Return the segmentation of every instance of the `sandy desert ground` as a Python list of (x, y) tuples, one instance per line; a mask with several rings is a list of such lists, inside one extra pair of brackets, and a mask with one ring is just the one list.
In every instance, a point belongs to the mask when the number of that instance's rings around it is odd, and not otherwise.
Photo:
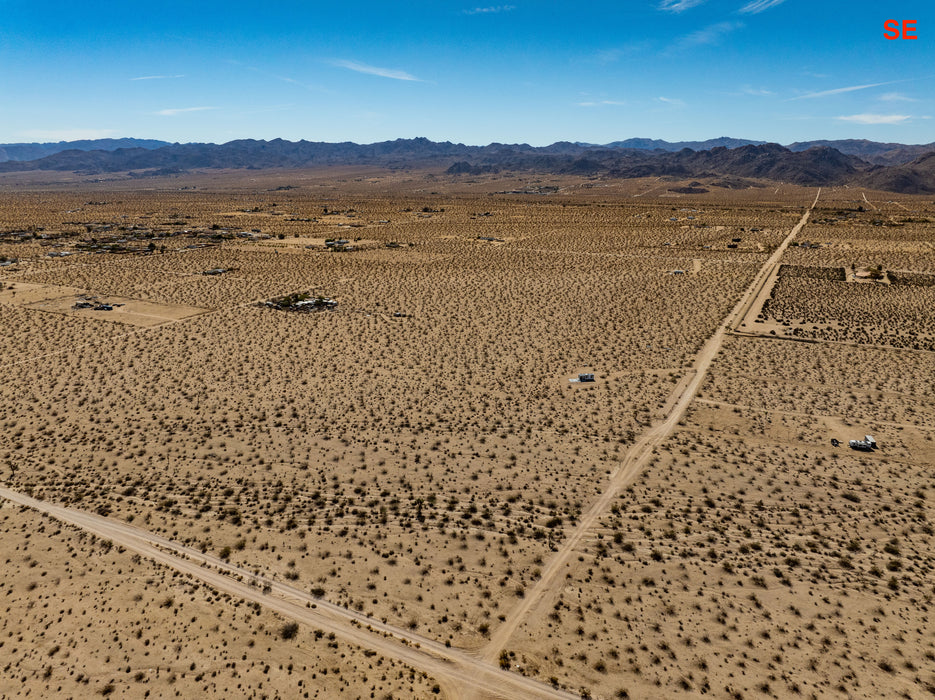
[[(1, 631), (0, 695), (246, 695), (276, 697), (527, 697), (562, 693), (598, 697), (927, 697), (935, 690), (935, 639), (927, 619), (933, 591), (930, 464), (935, 463), (935, 333), (931, 312), (935, 275), (935, 202), (921, 197), (779, 185), (685, 195), (672, 191), (689, 183), (657, 179), (612, 181), (518, 175), (471, 178), (347, 169), (322, 172), (224, 172), (147, 179), (28, 173), (0, 176), (0, 314), (3, 329), (0, 475), (4, 488), (153, 533), (258, 581), (276, 582), (387, 627), (372, 647), (316, 632), (276, 611), (277, 589), (245, 600), (142, 555), (10, 503), (0, 510), (7, 611)], [(464, 684), (463, 673), (488, 669), (540, 681), (494, 693)], [(309, 312), (274, 309), (265, 302), (296, 294), (338, 302)], [(865, 454), (845, 447), (869, 433), (880, 448)], [(404, 653), (414, 641), (437, 661)], [(584, 371), (596, 375), (593, 384), (568, 381)]]

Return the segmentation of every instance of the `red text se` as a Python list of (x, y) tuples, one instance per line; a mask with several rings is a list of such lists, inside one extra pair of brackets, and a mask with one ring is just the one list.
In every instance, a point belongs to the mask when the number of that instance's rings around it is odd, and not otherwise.
[(917, 39), (916, 30), (916, 20), (903, 20), (901, 23), (899, 20), (889, 19), (884, 22), (884, 34), (886, 39), (893, 40), (900, 38), (913, 40)]

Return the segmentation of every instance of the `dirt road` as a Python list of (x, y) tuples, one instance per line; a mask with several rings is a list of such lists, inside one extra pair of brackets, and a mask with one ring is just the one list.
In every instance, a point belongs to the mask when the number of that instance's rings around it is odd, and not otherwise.
[(677, 386), (676, 391), (682, 390), (664, 420), (643, 433), (628, 452), (624, 460), (612, 474), (605, 490), (582, 517), (574, 531), (570, 532), (561, 547), (544, 568), (540, 579), (495, 631), (490, 641), (481, 651), (481, 658), (489, 662), (496, 660), (520, 626), (528, 617), (552, 604), (564, 585), (564, 571), (582, 541), (609, 509), (619, 492), (636, 478), (652, 455), (653, 449), (673, 432), (702, 383), (729, 330), (742, 319), (759, 294), (790, 242), (805, 224), (820, 195), (820, 187), (815, 199), (800, 220), (761, 268), (738, 302), (698, 353), (690, 371), (691, 379), (685, 387)]
[[(818, 200), (817, 194), (816, 199), (790, 233), (760, 270), (746, 294), (742, 299), (743, 303), (739, 310), (734, 315), (730, 326), (730, 330), (736, 330), (743, 324), (751, 327), (757, 315), (770, 294), (778, 276), (779, 266), (779, 260), (791, 241), (804, 226), (811, 212)], [(752, 288), (754, 293), (749, 293)]]
[(51, 516), (192, 577), (218, 590), (249, 602), (254, 602), (309, 627), (331, 632), (347, 641), (424, 671), (437, 680), (449, 698), (459, 698), (464, 691), (481, 692), (489, 697), (516, 700), (528, 698), (551, 698), (568, 699), (580, 697), (482, 661), (471, 655), (424, 637), (317, 598), (299, 589), (266, 578), (128, 524), (90, 513), (37, 500), (21, 493), (0, 487), (0, 497)]

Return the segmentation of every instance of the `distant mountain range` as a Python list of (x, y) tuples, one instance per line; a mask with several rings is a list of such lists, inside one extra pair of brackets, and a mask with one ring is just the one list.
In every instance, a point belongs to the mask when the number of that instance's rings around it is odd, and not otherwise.
[(167, 144), (163, 142), (126, 139), (49, 144), (17, 144), (0, 147), (7, 152), (14, 146), (28, 146), (53, 151), (35, 159), (0, 162), (0, 172), (35, 170), (68, 171), (90, 174), (127, 171), (136, 176), (173, 174), (194, 169), (229, 168), (299, 168), (338, 165), (365, 165), (397, 169), (420, 168), (437, 169), (454, 176), (507, 171), (527, 171), (627, 178), (651, 176), (740, 178), (760, 178), (806, 185), (835, 185), (852, 184), (904, 193), (935, 193), (935, 144), (910, 145), (853, 140), (801, 142), (786, 146), (724, 137), (700, 142), (670, 142), (648, 139), (630, 139), (603, 145), (559, 142), (544, 147), (494, 143), (482, 147), (416, 138), (367, 144), (272, 140), (241, 140), (220, 144)]
[(169, 142), (147, 139), (120, 138), (122, 139), (104, 139), (49, 143), (22, 143), (0, 144), (0, 163), (11, 161), (29, 161), (52, 155), (67, 150), (89, 151), (94, 150), (112, 151), (121, 148), (136, 148), (153, 149), (171, 145)]
[[(798, 152), (821, 146), (833, 148), (846, 155), (854, 155), (872, 164), (885, 165), (894, 165), (906, 163), (928, 152), (935, 151), (935, 142), (921, 145), (910, 145), (895, 143), (884, 143), (865, 140), (847, 139), (849, 140), (819, 140), (793, 143), (785, 146), (791, 151)], [(647, 150), (677, 151), (687, 148), (697, 151), (723, 147), (731, 149), (749, 145), (763, 145), (768, 142), (724, 137), (701, 141), (670, 142), (656, 139), (634, 138), (609, 143), (601, 146), (607, 148), (621, 148)], [(594, 144), (577, 144), (583, 146), (600, 147)]]
[(935, 151), (935, 142), (927, 144), (915, 145), (910, 145), (895, 143), (884, 143), (853, 139), (830, 141), (824, 140), (804, 142), (796, 142), (787, 147), (793, 151), (801, 151), (818, 146), (825, 146), (833, 148), (845, 154), (857, 156), (868, 162), (879, 165), (897, 165), (907, 163), (927, 153)]
[(873, 189), (910, 194), (928, 194), (935, 193), (935, 151), (924, 154), (908, 163), (895, 166), (876, 166), (864, 172), (854, 183)]
[(605, 144), (591, 144), (579, 143), (578, 145), (593, 147), (651, 150), (677, 151), (686, 148), (694, 150), (707, 150), (718, 147), (733, 148), (748, 145), (762, 145), (768, 142), (726, 137), (721, 137), (702, 141), (690, 141), (670, 142), (660, 139), (638, 138), (632, 138), (621, 141), (616, 141)]

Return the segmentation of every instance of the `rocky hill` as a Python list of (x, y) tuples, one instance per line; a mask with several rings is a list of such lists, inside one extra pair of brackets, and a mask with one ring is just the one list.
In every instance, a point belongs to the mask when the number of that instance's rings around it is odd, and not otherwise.
[(935, 151), (935, 142), (927, 144), (916, 145), (876, 142), (865, 140), (850, 139), (846, 140), (795, 142), (787, 147), (793, 151), (800, 151), (819, 146), (831, 147), (843, 153), (856, 156), (870, 163), (881, 165), (895, 165), (907, 163), (926, 153)]
[(892, 166), (877, 166), (866, 171), (856, 182), (868, 188), (910, 194), (935, 194), (935, 149), (907, 164)]
[[(935, 143), (915, 145), (895, 143), (876, 142), (862, 139), (845, 139), (841, 140), (817, 140), (791, 143), (785, 146), (790, 150), (796, 152), (804, 151), (815, 147), (830, 147), (846, 155), (854, 155), (872, 164), (885, 165), (893, 165), (907, 163), (927, 152), (935, 151)], [(659, 139), (641, 138), (632, 138), (601, 145), (582, 143), (575, 144), (587, 148), (617, 148), (676, 152), (687, 148), (697, 151), (724, 147), (732, 149), (750, 145), (763, 145), (768, 142), (728, 137), (721, 137), (702, 141), (687, 141), (671, 142)]]
[(91, 151), (96, 150), (111, 151), (121, 148), (133, 148), (154, 149), (170, 145), (169, 142), (147, 139), (122, 138), (120, 139), (103, 139), (48, 143), (18, 143), (0, 144), (0, 163), (11, 161), (29, 161), (52, 155), (67, 150)]

